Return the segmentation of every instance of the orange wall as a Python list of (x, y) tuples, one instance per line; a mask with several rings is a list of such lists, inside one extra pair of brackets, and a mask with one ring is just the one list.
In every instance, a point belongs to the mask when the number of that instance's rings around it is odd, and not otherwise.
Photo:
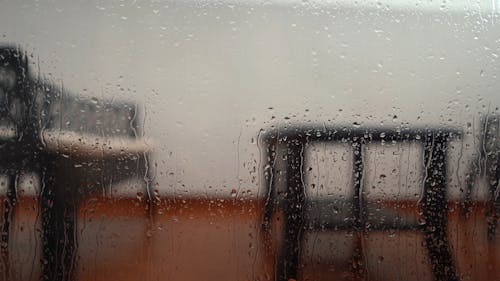
[[(163, 198), (161, 203), (154, 210), (152, 220), (139, 199), (93, 199), (85, 200), (80, 210), (78, 221), (78, 280), (194, 280), (274, 280), (273, 266), (276, 262), (276, 248), (269, 248), (263, 241), (260, 223), (262, 204), (256, 201), (177, 199)], [(373, 232), (362, 237), (365, 267), (369, 280), (432, 280), (422, 236), (416, 233), (394, 232)], [(485, 218), (482, 206), (476, 207), (468, 218), (459, 217), (459, 210), (451, 204), (449, 220), (449, 236), (463, 280), (499, 280), (500, 243), (493, 244), (486, 241)], [(306, 235), (306, 246), (303, 255), (302, 280), (353, 280), (357, 277), (351, 273), (351, 241), (354, 233), (311, 233)], [(10, 253), (14, 280), (38, 280), (40, 252), (40, 226), (36, 198), (20, 198), (11, 237)], [(276, 239), (270, 245), (276, 245)]]

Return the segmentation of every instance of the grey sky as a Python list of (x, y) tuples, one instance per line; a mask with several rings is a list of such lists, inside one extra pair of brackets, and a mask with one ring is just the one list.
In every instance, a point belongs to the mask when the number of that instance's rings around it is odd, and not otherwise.
[(203, 194), (229, 196), (232, 190), (258, 192), (259, 181), (252, 181), (253, 169), (259, 163), (259, 152), (255, 139), (259, 130), (274, 124), (299, 121), (396, 125), (414, 125), (431, 124), (464, 126), (500, 104), (498, 69), (500, 50), (500, 30), (495, 1), (463, 1), (448, 7), (435, 6), (436, 1), (385, 1), (379, 6), (361, 0), (359, 6), (348, 6), (345, 1), (332, 3), (287, 1), (233, 1), (56, 1), (3, 1), (0, 19), (0, 42), (20, 45), (39, 60), (40, 73), (80, 95), (140, 101), (146, 117), (146, 135), (156, 141), (157, 180), (162, 191), (182, 194), (193, 191)]

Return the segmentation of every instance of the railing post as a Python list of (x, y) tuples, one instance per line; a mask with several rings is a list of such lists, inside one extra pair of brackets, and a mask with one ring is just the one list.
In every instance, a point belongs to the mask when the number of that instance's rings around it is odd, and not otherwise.
[(424, 228), (424, 238), (428, 251), (429, 259), (434, 276), (436, 281), (458, 281), (454, 262), (450, 252), (450, 247), (447, 235), (447, 184), (446, 171), (447, 167), (448, 133), (437, 131), (427, 131), (424, 142), (424, 163), (425, 167), (424, 188), (422, 203), (423, 218), (425, 223)]

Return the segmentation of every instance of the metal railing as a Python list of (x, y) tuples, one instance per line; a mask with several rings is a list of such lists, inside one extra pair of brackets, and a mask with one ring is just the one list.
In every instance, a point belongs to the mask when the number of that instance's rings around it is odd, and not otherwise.
[[(436, 280), (441, 281), (458, 280), (455, 263), (451, 254), (447, 234), (447, 159), (448, 143), (452, 139), (461, 137), (461, 130), (446, 128), (384, 128), (344, 126), (330, 127), (323, 125), (292, 125), (281, 128), (274, 128), (266, 132), (262, 137), (264, 148), (263, 167), (266, 197), (263, 226), (265, 233), (269, 233), (273, 215), (279, 207), (284, 213), (281, 245), (278, 250), (277, 276), (280, 281), (297, 279), (304, 232), (318, 229), (334, 231), (341, 229), (362, 233), (390, 229), (409, 231), (419, 231), (423, 233), (430, 263)], [(367, 167), (364, 160), (365, 146), (381, 142), (400, 142), (421, 144), (425, 166), (421, 203), (422, 223), (407, 221), (381, 221), (369, 224), (363, 195), (364, 171)], [(352, 155), (352, 197), (343, 204), (348, 210), (343, 213), (348, 219), (329, 223), (314, 223), (314, 216), (308, 215), (309, 209), (319, 206), (310, 203), (306, 197), (305, 170), (304, 160), (306, 156), (308, 146), (320, 142), (349, 144)], [(357, 251), (353, 259), (361, 259), (362, 244), (358, 242)]]

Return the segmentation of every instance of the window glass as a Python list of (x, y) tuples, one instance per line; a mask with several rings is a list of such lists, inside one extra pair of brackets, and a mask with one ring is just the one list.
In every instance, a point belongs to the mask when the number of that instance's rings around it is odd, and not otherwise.
[(364, 0), (229, 0), (43, 1), (26, 0), (2, 2), (0, 13), (0, 254), (0, 280), (345, 280), (496, 280), (500, 274), (500, 191), (499, 90), (500, 22), (498, 1)]

